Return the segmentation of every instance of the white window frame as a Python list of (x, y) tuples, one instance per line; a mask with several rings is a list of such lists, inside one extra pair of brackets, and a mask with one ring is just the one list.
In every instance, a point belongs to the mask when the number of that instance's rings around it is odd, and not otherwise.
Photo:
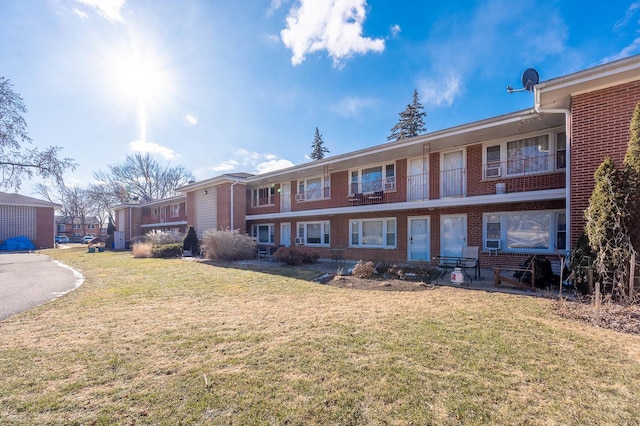
[[(566, 130), (559, 128), (549, 131), (537, 132), (516, 137), (507, 138), (484, 143), (482, 153), (483, 174), (482, 176), (483, 180), (490, 180), (498, 178), (508, 178), (521, 176), (524, 174), (528, 175), (550, 173), (558, 171), (562, 171), (566, 169), (566, 162), (564, 167), (559, 167), (558, 158), (561, 152), (566, 153)], [(556, 157), (548, 157), (548, 169), (539, 171), (528, 171), (525, 173), (509, 173), (508, 166), (508, 144), (514, 142), (547, 135), (549, 155), (554, 152)], [(487, 149), (500, 146), (500, 157), (498, 161), (494, 160), (489, 161), (487, 157)], [(559, 151), (559, 141), (563, 133), (565, 136), (565, 148)], [(498, 170), (493, 170), (498, 166)], [(488, 173), (487, 169), (491, 169)]]
[[(253, 224), (251, 227), (251, 234), (252, 236), (258, 244), (266, 244), (273, 245), (275, 240), (275, 234), (274, 230), (275, 228), (273, 223), (262, 223), (260, 224)], [(260, 231), (259, 233), (261, 227), (266, 227), (268, 231), (268, 240), (266, 241), (260, 240)]]
[(170, 217), (174, 218), (180, 216), (180, 205), (179, 203), (175, 203), (175, 204), (170, 205)]
[[(348, 177), (349, 183), (349, 195), (353, 195), (362, 193), (369, 194), (380, 191), (389, 192), (396, 192), (396, 184), (397, 170), (395, 162), (389, 162), (387, 163), (380, 163), (369, 165), (356, 169), (350, 169)], [(363, 172), (377, 167), (381, 167), (381, 176), (382, 174), (380, 189), (376, 188), (372, 190), (369, 188), (363, 188)], [(392, 175), (388, 175), (389, 167), (391, 168)]]
[[(252, 207), (258, 207), (273, 206), (275, 203), (275, 185), (268, 185), (270, 186), (265, 186), (253, 189), (252, 192)], [(260, 191), (267, 191), (268, 194), (266, 198), (267, 202), (263, 204), (260, 203), (264, 197), (260, 197)]]
[[(398, 231), (397, 230), (397, 217), (385, 217), (383, 218), (351, 219), (349, 222), (349, 247), (370, 248), (376, 248), (393, 249), (397, 248)], [(380, 238), (382, 244), (367, 244), (363, 239), (363, 227), (365, 223), (382, 222), (382, 232)], [(393, 244), (388, 244), (389, 238), (393, 234)], [(354, 236), (356, 236), (356, 242), (354, 242)], [(391, 225), (393, 229), (389, 229)]]
[[(538, 210), (520, 211), (498, 212), (488, 212), (483, 214), (483, 247), (486, 247), (486, 240), (495, 240), (496, 235), (488, 235), (488, 221), (491, 216), (498, 216), (500, 225), (499, 237), (500, 243), (500, 251), (508, 253), (554, 253), (559, 249), (557, 242), (559, 236), (563, 233), (565, 237), (564, 245), (566, 248), (566, 212), (563, 210), (555, 210)], [(521, 215), (539, 215), (546, 214), (549, 216), (549, 234), (545, 242), (548, 247), (535, 248), (537, 247), (509, 247), (509, 216)], [(565, 221), (565, 229), (559, 229), (560, 215), (564, 215)], [(493, 221), (490, 223), (498, 223), (498, 221)], [(561, 247), (560, 250), (565, 250)]]
[[(321, 246), (330, 247), (330, 221), (310, 221), (308, 222), (297, 222), (296, 228), (297, 232), (297, 240), (303, 242), (304, 245), (313, 246)], [(308, 229), (310, 225), (320, 225), (320, 235), (321, 243), (314, 243), (309, 242), (308, 237)]]
[[(320, 175), (316, 175), (303, 179), (297, 180), (297, 201), (316, 201), (330, 198), (330, 178)], [(309, 181), (320, 179), (320, 188), (318, 189), (309, 190)]]

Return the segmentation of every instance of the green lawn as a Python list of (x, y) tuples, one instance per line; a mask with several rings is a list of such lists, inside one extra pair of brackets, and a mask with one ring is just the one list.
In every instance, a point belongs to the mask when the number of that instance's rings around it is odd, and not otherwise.
[(130, 253), (86, 253), (86, 249), (55, 250), (44, 252), (81, 271), (87, 279), (80, 289), (51, 303), (0, 322), (0, 425), (86, 424), (287, 424), (291, 425), (404, 424), (531, 424), (535, 425), (634, 424), (640, 423), (640, 338), (561, 319), (554, 312), (552, 300), (443, 287), (417, 292), (390, 292), (341, 289), (309, 282), (315, 271), (281, 268), (285, 275), (179, 260), (133, 259)]

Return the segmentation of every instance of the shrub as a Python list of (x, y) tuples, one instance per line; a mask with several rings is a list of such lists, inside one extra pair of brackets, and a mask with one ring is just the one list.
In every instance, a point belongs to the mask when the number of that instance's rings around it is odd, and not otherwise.
[(361, 260), (353, 267), (352, 275), (358, 278), (372, 278), (376, 271), (375, 264), (371, 261), (366, 262), (366, 263)]
[(147, 241), (151, 243), (155, 246), (156, 245), (168, 244), (180, 242), (182, 238), (182, 235), (177, 233), (172, 233), (160, 230), (153, 230), (148, 232), (145, 236)]
[(200, 255), (199, 241), (195, 230), (193, 226), (190, 226), (187, 232), (182, 241), (184, 251), (188, 251), (194, 256)]
[(246, 234), (240, 234), (238, 230), (227, 230), (222, 231), (212, 230), (205, 231), (202, 241), (202, 248), (207, 259), (232, 261), (250, 259), (255, 257), (257, 246), (256, 242), (252, 238)]
[(180, 257), (182, 253), (182, 243), (171, 243), (169, 244), (165, 244), (157, 245), (152, 247), (152, 251), (153, 257), (158, 258), (169, 258)]
[(282, 262), (287, 265), (294, 266), (302, 264), (302, 253), (295, 249), (291, 247), (281, 246), (274, 252), (273, 257), (276, 261)]
[(315, 263), (320, 257), (318, 253), (298, 249), (291, 247), (280, 246), (274, 253), (273, 256), (275, 260), (285, 263), (286, 265), (293, 266), (299, 265), (303, 263), (308, 264)]
[(132, 254), (134, 258), (148, 258), (152, 257), (152, 250), (153, 246), (151, 243), (143, 242), (138, 242), (133, 245), (132, 250)]

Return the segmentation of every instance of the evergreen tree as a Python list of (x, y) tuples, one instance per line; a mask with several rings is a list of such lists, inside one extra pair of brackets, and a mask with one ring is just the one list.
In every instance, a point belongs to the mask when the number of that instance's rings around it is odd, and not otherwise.
[(424, 118), (427, 114), (424, 112), (423, 107), (419, 100), (418, 91), (414, 90), (412, 103), (407, 105), (407, 108), (403, 111), (399, 113), (400, 118), (397, 124), (391, 129), (391, 133), (387, 138), (388, 141), (396, 141), (417, 136), (426, 132), (426, 126), (424, 122)]
[(312, 144), (312, 152), (310, 156), (312, 160), (320, 160), (324, 158), (326, 153), (329, 153), (329, 149), (324, 146), (324, 142), (317, 126), (315, 130), (314, 140)]
[(628, 226), (629, 212), (627, 208), (628, 198), (628, 188), (626, 184), (626, 173), (618, 171), (610, 158), (606, 158), (596, 171), (594, 177), (596, 184), (589, 201), (589, 205), (585, 212), (586, 225), (585, 232), (588, 237), (590, 246), (596, 254), (594, 266), (602, 281), (611, 284), (605, 290), (617, 299), (626, 297), (626, 288), (628, 281), (629, 259), (633, 251)]
[(631, 233), (631, 240), (635, 250), (640, 249), (640, 226), (637, 225), (640, 223), (640, 102), (636, 106), (630, 125), (630, 138), (624, 160), (624, 164), (626, 173), (626, 180), (629, 190), (629, 217), (628, 228)]

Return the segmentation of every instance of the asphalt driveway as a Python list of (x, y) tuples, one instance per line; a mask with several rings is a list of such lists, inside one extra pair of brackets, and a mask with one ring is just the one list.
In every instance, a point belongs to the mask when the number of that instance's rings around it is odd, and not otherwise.
[(0, 321), (14, 314), (24, 311), (52, 300), (78, 287), (83, 281), (81, 274), (53, 260), (48, 256), (36, 253), (0, 253)]

